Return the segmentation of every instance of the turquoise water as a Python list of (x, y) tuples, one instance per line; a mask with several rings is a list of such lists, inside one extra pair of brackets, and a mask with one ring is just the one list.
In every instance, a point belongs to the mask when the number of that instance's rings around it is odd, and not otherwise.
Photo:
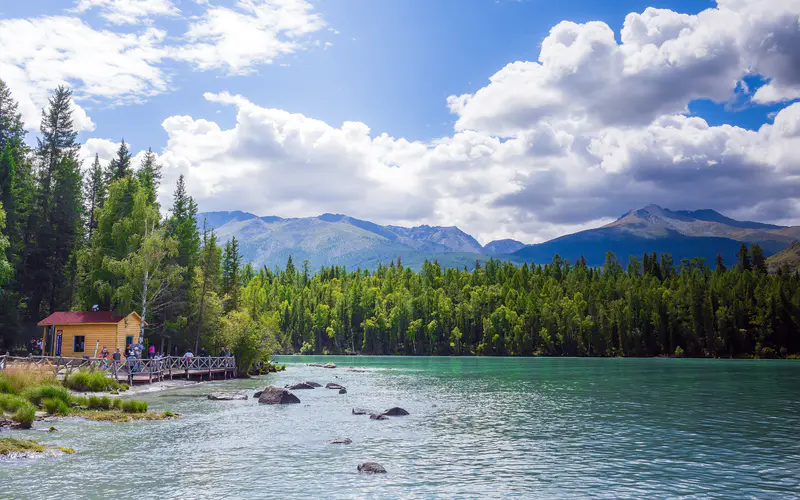
[[(741, 361), (658, 359), (314, 357), (281, 357), (288, 371), (254, 380), (204, 383), (177, 390), (143, 396), (155, 408), (184, 413), (177, 421), (116, 424), (70, 420), (57, 423), (58, 433), (35, 431), (12, 433), (78, 449), (77, 455), (0, 463), (0, 498), (486, 498), (665, 497), (783, 498), (800, 496), (800, 363), (788, 361)], [(295, 391), (302, 404), (280, 407), (259, 405), (254, 401), (211, 402), (201, 396), (213, 391), (253, 390), (268, 384), (281, 386), (303, 380), (340, 383), (348, 388), (346, 396), (327, 389)], [(382, 409), (400, 405), (412, 415), (378, 422), (350, 414), (351, 407)], [(385, 475), (360, 475), (355, 468), (362, 461), (379, 461), (389, 472)], [(307, 367), (305, 363), (333, 361), (340, 366), (335, 369)], [(354, 442), (347, 446), (326, 444), (336, 437), (350, 437)], [(366, 373), (344, 372), (350, 365), (368, 369)]]

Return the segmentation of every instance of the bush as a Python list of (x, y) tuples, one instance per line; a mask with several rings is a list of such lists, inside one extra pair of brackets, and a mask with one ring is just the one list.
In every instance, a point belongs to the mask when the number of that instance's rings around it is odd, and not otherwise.
[(63, 380), (64, 385), (72, 390), (84, 392), (102, 392), (110, 390), (115, 390), (119, 388), (119, 384), (114, 380), (109, 378), (105, 372), (101, 371), (94, 371), (82, 369)]
[(122, 400), (118, 398), (115, 398), (112, 402), (112, 408), (118, 410), (122, 411), (123, 404)]
[(148, 404), (143, 401), (131, 400), (127, 400), (122, 403), (122, 411), (128, 413), (142, 413), (146, 412), (148, 408)]
[(42, 405), (45, 410), (48, 413), (52, 415), (60, 415), (65, 416), (69, 414), (70, 409), (68, 405), (63, 400), (57, 399), (47, 398), (42, 401)]
[(119, 384), (119, 391), (122, 392), (128, 391), (130, 388), (130, 386), (126, 383), (121, 383), (123, 384)]
[(685, 356), (685, 353), (683, 349), (679, 346), (677, 346), (675, 350), (674, 355), (676, 357), (681, 358)]
[(0, 374), (0, 393), (13, 394), (21, 394), (26, 388), (42, 385), (51, 385), (58, 384), (52, 372), (47, 372), (31, 367), (9, 367)]
[(35, 405), (39, 407), (44, 399), (59, 399), (68, 405), (71, 404), (72, 398), (68, 390), (61, 386), (53, 385), (42, 385), (44, 386), (32, 387), (25, 390), (21, 395)]
[(71, 398), (72, 406), (83, 407), (88, 407), (89, 401), (88, 403), (88, 398), (84, 396), (72, 396)]
[(87, 407), (90, 409), (103, 409), (108, 410), (112, 408), (113, 404), (111, 398), (107, 396), (100, 397), (94, 396), (90, 396), (88, 399), (88, 403)]
[(35, 418), (36, 408), (29, 401), (22, 397), (8, 394), (0, 394), (0, 411), (6, 413), (11, 413), (11, 419), (15, 421), (25, 428), (30, 428)]
[(301, 347), (300, 352), (301, 355), (313, 354), (314, 350), (314, 346), (309, 342), (304, 342)]

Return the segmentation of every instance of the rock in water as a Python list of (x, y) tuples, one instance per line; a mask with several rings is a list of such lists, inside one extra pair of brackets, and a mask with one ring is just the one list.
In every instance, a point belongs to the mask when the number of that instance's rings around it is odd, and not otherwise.
[(377, 413), (373, 411), (368, 409), (358, 408), (353, 408), (352, 410), (352, 414), (355, 415), (364, 415)]
[(224, 401), (241, 400), (247, 400), (248, 396), (246, 394), (234, 393), (210, 393), (207, 398), (210, 400)]
[(296, 404), (300, 403), (300, 400), (286, 389), (271, 386), (267, 386), (262, 392), (257, 401), (262, 404)]
[(327, 389), (338, 389), (336, 390), (344, 389), (344, 387), (342, 385), (334, 383), (330, 383), (326, 384), (326, 386)]
[(379, 413), (374, 413), (370, 415), (370, 419), (377, 420), (388, 420), (388, 417), (383, 414)]
[(316, 388), (322, 387), (322, 385), (316, 382), (310, 381), (309, 381), (304, 382), (304, 383), (313, 387)]
[(341, 438), (330, 441), (329, 440), (329, 444), (339, 444), (348, 445), (352, 443), (352, 440), (348, 438)]
[(347, 392), (348, 391), (344, 388), (343, 388), (338, 391), (339, 394), (346, 394)]
[(256, 391), (253, 395), (252, 397), (255, 399), (258, 399), (261, 395), (264, 392), (262, 391)]
[(375, 462), (365, 462), (357, 466), (358, 472), (371, 473), (387, 473), (386, 469), (380, 464)]
[(286, 386), (287, 389), (292, 390), (310, 389), (314, 389), (314, 386), (304, 382), (302, 382), (290, 386)]
[(384, 415), (391, 416), (404, 416), (409, 415), (409, 412), (399, 407), (393, 407), (383, 412)]
[(330, 362), (324, 365), (323, 364), (323, 368), (336, 368), (336, 365), (332, 362)]

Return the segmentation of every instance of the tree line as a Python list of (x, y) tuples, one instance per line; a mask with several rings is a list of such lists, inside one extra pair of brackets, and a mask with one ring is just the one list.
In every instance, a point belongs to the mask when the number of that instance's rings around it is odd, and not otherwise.
[(94, 306), (123, 314), (136, 310), (150, 325), (141, 332), (146, 342), (160, 342), (160, 349), (230, 347), (243, 369), (273, 352), (433, 355), (477, 355), (785, 357), (800, 352), (800, 276), (785, 269), (774, 276), (767, 273), (763, 252), (758, 245), (741, 246), (736, 263), (728, 268), (720, 255), (713, 269), (700, 259), (674, 263), (670, 255), (646, 254), (622, 264), (609, 252), (604, 267), (590, 268), (582, 258), (573, 264), (555, 255), (551, 263), (515, 265), (494, 260), (476, 264), (473, 270), (440, 267), (436, 261), (425, 263), (419, 272), (404, 267), (400, 259), (372, 270), (325, 266), (313, 273), (307, 260), (297, 268), (290, 257), (284, 269), (255, 268), (244, 262), (235, 237), (221, 245), (212, 229), (198, 229), (196, 206), (181, 175), (174, 188), (171, 207), (162, 211), (157, 196), (163, 175), (155, 154), (148, 149), (136, 166), (124, 140), (110, 164), (103, 166), (97, 156), (90, 166), (80, 164), (69, 89), (58, 87), (44, 109), (35, 148), (25, 144), (25, 128), (8, 88), (0, 80), (0, 202), (5, 210), (0, 210), (0, 334), (8, 346), (39, 319), (57, 310), (88, 310)]

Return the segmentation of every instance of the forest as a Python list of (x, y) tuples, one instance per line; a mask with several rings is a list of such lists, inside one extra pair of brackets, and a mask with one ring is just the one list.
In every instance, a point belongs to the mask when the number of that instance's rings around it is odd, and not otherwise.
[(312, 270), (306, 261), (296, 266), (290, 257), (284, 269), (256, 269), (242, 260), (236, 239), (220, 243), (213, 231), (196, 227), (197, 208), (181, 175), (174, 188), (170, 207), (161, 207), (157, 198), (163, 173), (154, 153), (148, 150), (136, 164), (123, 140), (113, 160), (104, 167), (97, 156), (90, 165), (81, 165), (76, 132), (72, 124), (71, 90), (59, 86), (44, 109), (35, 147), (27, 145), (25, 127), (10, 92), (0, 79), (0, 191), (2, 236), (0, 240), (0, 349), (4, 352), (32, 333), (34, 323), (55, 310), (113, 310), (123, 314), (136, 309), (149, 323), (142, 337), (166, 350), (229, 347), (244, 366), (274, 353), (446, 355), (587, 356), (790, 357), (800, 353), (800, 276), (785, 269), (769, 275), (759, 245), (741, 246), (735, 263), (726, 264), (719, 256), (713, 268), (700, 258), (675, 263), (668, 254), (648, 254), (621, 262), (610, 252), (603, 267), (588, 267), (583, 259), (571, 264), (556, 255), (551, 262), (517, 266), (495, 260), (477, 262), (473, 270), (440, 267), (436, 261), (425, 262), (419, 273), (405, 267), (399, 258), (374, 270), (328, 267)]

